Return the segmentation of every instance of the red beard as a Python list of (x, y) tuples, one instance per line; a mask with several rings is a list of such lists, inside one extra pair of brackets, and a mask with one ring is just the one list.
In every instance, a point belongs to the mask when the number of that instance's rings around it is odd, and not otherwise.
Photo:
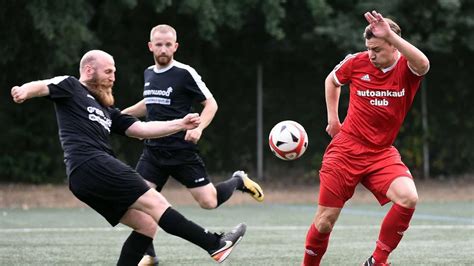
[(171, 59), (171, 57), (165, 55), (161, 55), (159, 56), (155, 57), (155, 61), (161, 66), (166, 66), (170, 63)]
[(101, 105), (105, 107), (109, 107), (113, 105), (114, 103), (114, 98), (112, 90), (113, 83), (110, 85), (105, 85), (104, 83), (100, 84), (95, 80), (85, 81), (87, 87), (89, 91), (92, 95)]

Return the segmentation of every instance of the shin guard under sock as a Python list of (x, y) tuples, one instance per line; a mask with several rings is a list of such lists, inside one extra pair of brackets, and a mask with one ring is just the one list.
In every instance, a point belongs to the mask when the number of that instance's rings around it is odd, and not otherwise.
[(305, 253), (304, 255), (303, 266), (319, 266), (322, 258), (327, 249), (329, 241), (330, 232), (328, 233), (320, 233), (317, 229), (312, 223), (307, 233), (305, 245)]
[(123, 245), (119, 259), (117, 263), (118, 266), (124, 266), (137, 265), (140, 261), (144, 255), (147, 248), (152, 243), (153, 239), (147, 236), (142, 234), (135, 231), (134, 230), (126, 240)]
[(409, 223), (414, 213), (415, 209), (406, 208), (401, 206), (397, 204), (393, 204), (393, 205), (383, 220), (373, 256), (376, 262), (382, 263), (386, 262), (391, 251), (395, 249), (401, 240), (404, 233), (409, 227)]
[(191, 221), (187, 219), (182, 215), (171, 207), (169, 207), (163, 214), (159, 220), (158, 225), (166, 232), (184, 239), (192, 243), (197, 245), (207, 251), (216, 247), (219, 243), (219, 238), (216, 234), (212, 233)]
[(223, 182), (221, 182), (215, 185), (216, 190), (217, 194), (217, 204), (216, 208), (229, 199), (232, 195), (236, 188), (243, 186), (243, 181), (239, 178), (231, 178)]
[(156, 255), (153, 243), (151, 243), (148, 247), (145, 253), (145, 254), (150, 256), (152, 257), (156, 257)]

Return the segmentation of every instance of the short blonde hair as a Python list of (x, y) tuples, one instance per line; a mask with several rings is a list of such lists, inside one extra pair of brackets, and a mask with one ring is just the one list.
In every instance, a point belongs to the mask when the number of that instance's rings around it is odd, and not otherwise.
[(150, 41), (152, 41), (154, 33), (157, 31), (162, 32), (160, 33), (165, 33), (170, 32), (173, 34), (175, 42), (177, 39), (177, 35), (176, 30), (172, 27), (166, 24), (161, 24), (152, 28), (150, 34)]

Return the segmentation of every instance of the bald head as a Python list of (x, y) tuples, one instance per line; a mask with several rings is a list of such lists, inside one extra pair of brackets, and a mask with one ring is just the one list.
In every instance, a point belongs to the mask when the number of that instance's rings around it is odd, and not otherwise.
[(115, 79), (115, 73), (116, 69), (113, 57), (109, 54), (100, 50), (91, 50), (84, 54), (80, 62), (80, 82), (85, 85), (94, 98), (104, 106), (113, 106), (114, 100), (112, 93), (112, 89)]
[(87, 65), (88, 66), (89, 66), (95, 69), (96, 69), (98, 65), (103, 65), (105, 61), (106, 62), (114, 62), (113, 57), (109, 54), (101, 50), (90, 50), (84, 54), (80, 62), (80, 71), (81, 75), (82, 75)]

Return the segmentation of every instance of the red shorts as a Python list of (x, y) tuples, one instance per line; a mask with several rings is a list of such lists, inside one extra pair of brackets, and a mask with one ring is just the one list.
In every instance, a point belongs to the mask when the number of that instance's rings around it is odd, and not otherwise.
[(392, 146), (385, 148), (379, 148), (369, 147), (353, 137), (347, 134), (340, 132), (334, 138), (327, 148), (324, 155), (322, 165), (320, 172), (320, 182), (319, 205), (330, 207), (342, 208), (345, 202), (353, 196), (356, 186), (361, 183), (372, 192), (382, 206), (391, 201), (385, 196), (390, 185), (396, 178), (403, 176), (414, 179), (405, 164), (401, 161), (401, 157), (397, 149)]

